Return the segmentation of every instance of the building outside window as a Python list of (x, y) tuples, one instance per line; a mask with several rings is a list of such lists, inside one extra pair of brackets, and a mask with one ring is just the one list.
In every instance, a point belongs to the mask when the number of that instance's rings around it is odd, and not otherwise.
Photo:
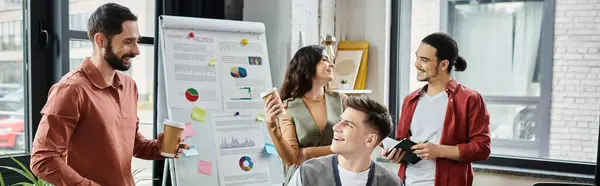
[(26, 152), (26, 145), (27, 134), (25, 132), (25, 118), (26, 114), (24, 109), (26, 103), (24, 90), (27, 84), (27, 77), (24, 72), (24, 63), (23, 26), (22, 1), (18, 0), (4, 0), (0, 5), (0, 155), (6, 153), (11, 155)]

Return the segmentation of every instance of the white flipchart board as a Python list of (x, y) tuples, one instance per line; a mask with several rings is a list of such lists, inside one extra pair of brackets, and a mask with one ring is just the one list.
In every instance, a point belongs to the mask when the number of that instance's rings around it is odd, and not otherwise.
[[(158, 45), (159, 49), (157, 117), (158, 133), (163, 131), (162, 121), (167, 118), (171, 120), (187, 123), (189, 122), (195, 131), (195, 135), (186, 138), (185, 143), (196, 147), (200, 154), (193, 156), (182, 156), (178, 159), (167, 159), (164, 170), (170, 174), (173, 186), (201, 185), (214, 186), (227, 184), (220, 183), (219, 174), (232, 174), (239, 170), (223, 170), (219, 169), (217, 146), (214, 139), (215, 133), (215, 126), (211, 116), (238, 112), (240, 116), (256, 118), (258, 113), (262, 113), (262, 101), (258, 94), (268, 87), (272, 87), (270, 68), (264, 24), (255, 22), (224, 20), (170, 16), (160, 16)], [(260, 185), (281, 185), (283, 181), (281, 161), (279, 157), (262, 153), (260, 159), (268, 163), (268, 175), (271, 183)], [(206, 108), (207, 112), (204, 123), (191, 119), (192, 112), (194, 106)], [(207, 162), (212, 162), (212, 171), (209, 175), (199, 173), (198, 166), (200, 160)], [(200, 98), (193, 102), (187, 99), (186, 88), (193, 88), (197, 91)], [(259, 125), (264, 142), (272, 143), (264, 124)], [(241, 174), (231, 176), (230, 180), (253, 175), (245, 175)], [(216, 79), (212, 79), (207, 74), (216, 73)], [(265, 82), (255, 79), (259, 75)], [(193, 38), (193, 42), (182, 40)], [(237, 96), (245, 98), (232, 99)], [(264, 144), (255, 144), (262, 147)], [(248, 95), (244, 95), (245, 90)]]

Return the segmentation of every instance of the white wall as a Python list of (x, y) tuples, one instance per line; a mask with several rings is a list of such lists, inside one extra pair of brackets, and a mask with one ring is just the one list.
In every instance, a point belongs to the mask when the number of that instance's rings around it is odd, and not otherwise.
[(553, 79), (550, 144), (550, 158), (592, 162), (596, 161), (597, 144), (600, 115), (600, 79), (598, 75), (600, 71), (600, 29), (600, 19), (598, 15), (600, 1), (578, 1), (556, 0), (554, 60), (553, 69)]
[(301, 40), (299, 39), (304, 38), (304, 45), (311, 45), (319, 43), (318, 11), (319, 0), (288, 0), (284, 1), (276, 0), (252, 0), (250, 1), (244, 1), (244, 11), (243, 20), (250, 21), (261, 22), (265, 24), (270, 63), (272, 74), (272, 80), (273, 86), (279, 87), (282, 83), (288, 64), (295, 52), (300, 48)]
[(367, 79), (366, 88), (373, 91), (372, 97), (388, 106), (389, 84), (389, 66), (391, 15), (391, 0), (337, 0), (336, 21), (341, 22), (338, 26), (340, 29), (336, 36), (339, 40), (343, 39), (354, 40), (365, 40), (370, 42), (367, 70)]
[[(244, 1), (244, 20), (261, 22), (265, 24), (274, 86), (280, 86), (288, 63), (292, 56), (300, 47), (301, 32), (304, 39), (304, 45), (320, 44), (320, 38), (328, 34), (334, 34), (338, 41), (345, 39), (352, 40), (365, 40), (370, 42), (367, 82), (367, 89), (373, 90), (373, 98), (387, 105), (389, 88), (389, 59), (391, 7), (391, 0), (366, 0), (295, 0), (287, 1), (265, 0)], [(321, 6), (321, 25), (319, 25), (319, 2)]]
[(416, 1), (412, 1), (411, 24), (411, 49), (410, 53), (411, 55), (410, 59), (411, 59), (409, 68), (410, 68), (410, 78), (409, 92), (414, 91), (424, 86), (427, 82), (419, 82), (416, 78), (417, 71), (414, 65), (416, 60), (416, 56), (414, 54), (421, 43), (421, 40), (432, 33), (440, 31), (440, 0), (418, 0)]
[(265, 23), (269, 58), (272, 74), (271, 73), (273, 86), (279, 87), (281, 85), (290, 54), (291, 34), (292, 1), (266, 0), (253, 0), (249, 1), (244, 1), (243, 18), (246, 21), (264, 22)]

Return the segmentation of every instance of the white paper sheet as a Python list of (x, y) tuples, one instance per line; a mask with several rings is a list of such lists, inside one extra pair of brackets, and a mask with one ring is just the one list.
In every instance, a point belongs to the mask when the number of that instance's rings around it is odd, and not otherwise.
[(270, 69), (267, 63), (265, 63), (267, 56), (263, 56), (264, 48), (257, 38), (248, 38), (248, 45), (243, 45), (238, 41), (218, 41), (220, 58), (218, 62), (219, 71), (221, 79), (221, 87), (223, 91), (223, 109), (227, 112), (234, 112), (254, 110), (262, 110), (264, 107), (264, 103), (260, 96), (260, 92), (264, 91), (270, 79)]
[(256, 22), (241, 21), (233, 20), (209, 19), (200, 19), (192, 17), (171, 16), (167, 15), (162, 15), (158, 18), (162, 19), (161, 23), (161, 27), (164, 29), (168, 28), (183, 29), (194, 29), (199, 30), (220, 32), (243, 33), (261, 34), (265, 33), (265, 28), (264, 24)]
[(257, 122), (253, 115), (249, 114), (240, 114), (236, 116), (229, 113), (213, 114), (214, 128), (214, 140), (216, 147), (216, 151), (218, 155), (218, 170), (229, 170), (219, 172), (219, 181), (221, 185), (266, 185), (270, 184), (269, 160), (263, 154), (265, 140), (260, 126), (263, 122)]
[(219, 89), (218, 66), (209, 65), (209, 61), (216, 60), (217, 55), (216, 46), (217, 37), (209, 35), (202, 35), (192, 30), (184, 30), (164, 29), (165, 45), (165, 65), (167, 73), (167, 82), (171, 82), (167, 86), (169, 107), (174, 108), (192, 108), (195, 104), (208, 109), (222, 109), (221, 90)]
[(382, 143), (385, 149), (389, 149), (393, 147), (397, 144), (399, 143), (399, 142), (391, 138), (387, 137), (380, 143)]

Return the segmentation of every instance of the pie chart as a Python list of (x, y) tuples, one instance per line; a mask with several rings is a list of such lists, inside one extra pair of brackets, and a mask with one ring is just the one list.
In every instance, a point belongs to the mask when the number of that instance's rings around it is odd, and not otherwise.
[(253, 162), (252, 162), (250, 157), (246, 156), (244, 156), (240, 158), (239, 163), (240, 168), (244, 171), (249, 171), (251, 170), (253, 166)]
[(243, 78), (247, 77), (247, 72), (245, 68), (241, 67), (233, 67), (231, 68), (230, 69), (230, 75), (234, 78)]
[(191, 102), (196, 102), (194, 101), (198, 100), (199, 96), (197, 90), (193, 89), (194, 88), (190, 88), (186, 90), (185, 95), (187, 100)]

